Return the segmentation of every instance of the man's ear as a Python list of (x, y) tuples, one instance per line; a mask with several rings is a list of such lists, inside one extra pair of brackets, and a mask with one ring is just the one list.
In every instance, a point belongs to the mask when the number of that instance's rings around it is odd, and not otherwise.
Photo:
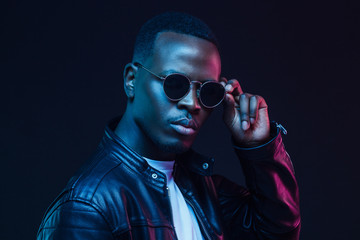
[(123, 75), (124, 81), (124, 89), (126, 94), (129, 99), (133, 99), (135, 94), (135, 75), (137, 71), (138, 68), (132, 63), (129, 63), (125, 66)]

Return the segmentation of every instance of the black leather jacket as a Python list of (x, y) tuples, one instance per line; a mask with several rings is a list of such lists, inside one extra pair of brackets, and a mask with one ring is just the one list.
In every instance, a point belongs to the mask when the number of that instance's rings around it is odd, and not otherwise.
[[(105, 130), (105, 134), (95, 154), (69, 182), (67, 186), (47, 210), (38, 232), (37, 239), (139, 239), (177, 239), (173, 226), (170, 202), (166, 188), (166, 179), (165, 175), (149, 166), (146, 161), (123, 142), (113, 132), (117, 122), (113, 122)], [(191, 150), (177, 158), (174, 169), (174, 178), (188, 204), (193, 208), (205, 239), (282, 239), (290, 240), (299, 238), (300, 220), (298, 190), (291, 161), (284, 148), (279, 130), (275, 127), (274, 138), (268, 143), (260, 147), (245, 150), (235, 147), (236, 153), (241, 161), (248, 189), (237, 185), (223, 177), (212, 174), (214, 160), (203, 156)]]

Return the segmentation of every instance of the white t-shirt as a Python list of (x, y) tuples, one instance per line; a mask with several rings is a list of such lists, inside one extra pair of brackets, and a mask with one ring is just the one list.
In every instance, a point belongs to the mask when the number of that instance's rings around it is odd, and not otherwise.
[(159, 171), (165, 174), (167, 178), (167, 183), (172, 211), (174, 225), (176, 234), (179, 240), (196, 240), (203, 239), (200, 228), (192, 207), (187, 204), (180, 190), (176, 184), (173, 178), (172, 174), (175, 161), (161, 161), (153, 160), (145, 158), (149, 165)]

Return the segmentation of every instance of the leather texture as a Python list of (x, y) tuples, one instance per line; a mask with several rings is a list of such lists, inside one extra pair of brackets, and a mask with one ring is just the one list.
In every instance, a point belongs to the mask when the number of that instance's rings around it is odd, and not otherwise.
[[(37, 235), (37, 240), (48, 239), (142, 239), (177, 239), (173, 226), (170, 202), (167, 192), (165, 175), (149, 166), (145, 160), (125, 144), (113, 131), (119, 119), (116, 119), (106, 127), (104, 136), (95, 153), (69, 182), (63, 191), (46, 211)], [(214, 159), (203, 156), (191, 150), (177, 157), (174, 169), (174, 179), (187, 202), (193, 208), (205, 239), (281, 239), (292, 240), (299, 239), (300, 225), (300, 217), (298, 189), (291, 161), (284, 148), (279, 130), (273, 124), (272, 129), (274, 137), (270, 142), (260, 147), (249, 149), (234, 147), (235, 151), (241, 162), (246, 180), (247, 188), (241, 187), (221, 176), (212, 174)]]

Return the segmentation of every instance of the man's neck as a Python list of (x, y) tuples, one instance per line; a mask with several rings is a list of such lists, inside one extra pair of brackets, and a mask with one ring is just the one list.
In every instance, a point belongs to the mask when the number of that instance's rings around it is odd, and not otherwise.
[(134, 120), (134, 119), (128, 116), (130, 115), (125, 112), (115, 130), (115, 134), (123, 140), (129, 147), (140, 155), (151, 159), (155, 159), (163, 161), (170, 161), (175, 159), (176, 154), (172, 153), (167, 153), (160, 150), (153, 142), (142, 130)]

